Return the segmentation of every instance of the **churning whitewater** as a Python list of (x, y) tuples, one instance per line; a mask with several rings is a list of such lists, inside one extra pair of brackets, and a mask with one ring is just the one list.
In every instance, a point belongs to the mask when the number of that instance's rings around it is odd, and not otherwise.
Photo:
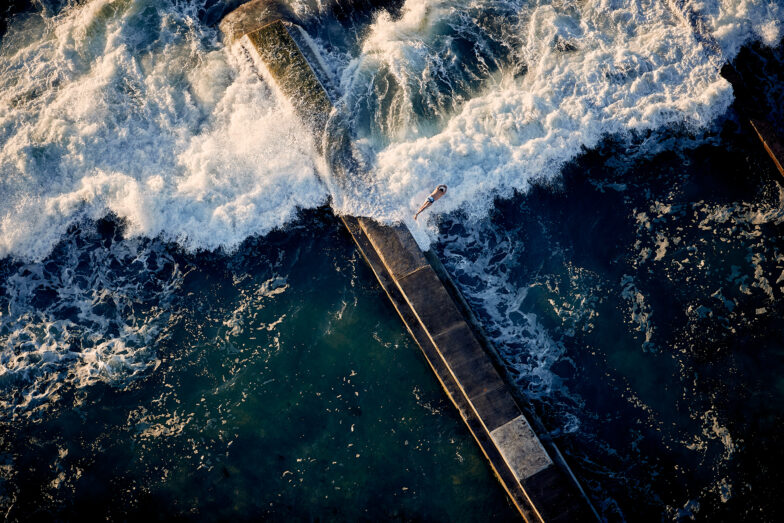
[[(291, 221), (297, 209), (319, 206), (330, 196), (321, 180), (330, 173), (288, 105), (274, 96), (238, 48), (224, 48), (215, 30), (198, 22), (198, 2), (155, 2), (147, 0), (99, 0), (72, 3), (61, 11), (22, 17), (11, 24), (0, 49), (0, 191), (0, 256), (41, 260), (72, 223), (112, 213), (127, 222), (129, 236), (163, 237), (193, 249), (233, 248), (249, 235), (264, 234)], [(692, 30), (662, 2), (438, 2), (407, 2), (396, 19), (384, 12), (343, 51), (314, 34), (345, 96), (339, 108), (352, 116), (356, 147), (370, 168), (331, 199), (336, 210), (394, 221), (408, 219), (426, 192), (438, 183), (448, 183), (451, 195), (437, 206), (440, 213), (463, 209), (473, 218), (485, 215), (495, 197), (526, 190), (532, 181), (556, 177), (562, 165), (609, 134), (629, 137), (683, 124), (699, 132), (725, 112), (732, 99), (731, 87), (719, 76), (715, 60), (694, 37)], [(753, 38), (774, 44), (780, 36), (781, 5), (772, 1), (707, 2), (700, 9), (727, 59), (745, 42)], [(318, 11), (317, 6), (297, 1), (293, 9), (302, 15)], [(421, 230), (416, 235), (426, 244), (435, 230)]]
[(111, 212), (127, 221), (129, 235), (161, 236), (177, 240), (191, 248), (233, 247), (250, 234), (262, 234), (289, 221), (298, 207), (314, 207), (326, 199), (316, 179), (317, 160), (304, 130), (286, 107), (274, 100), (246, 61), (219, 47), (215, 31), (203, 27), (196, 17), (195, 4), (172, 6), (158, 2), (100, 0), (75, 5), (54, 16), (33, 16), (11, 27), (2, 45), (2, 75), (0, 189), (3, 194), (0, 256), (39, 258), (47, 254), (69, 225), (85, 217), (98, 218)]

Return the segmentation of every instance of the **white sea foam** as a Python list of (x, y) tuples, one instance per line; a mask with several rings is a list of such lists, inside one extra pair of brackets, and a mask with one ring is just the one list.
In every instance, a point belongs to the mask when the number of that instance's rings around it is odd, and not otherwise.
[(779, 0), (722, 0), (704, 1), (698, 2), (692, 2), (694, 6), (704, 17), (713, 36), (720, 44), (726, 58), (732, 58), (737, 53), (741, 46), (752, 39), (760, 41), (769, 46), (777, 45), (783, 36), (784, 4)]
[[(453, 110), (434, 131), (415, 114), (412, 100), (435, 69), (447, 70), (455, 59), (443, 44), (444, 27), (459, 26), (467, 16), (498, 6), (498, 2), (462, 2), (434, 0), (408, 2), (399, 21), (381, 14), (364, 41), (362, 52), (345, 70), (342, 83), (350, 98), (365, 96), (367, 82), (375, 73), (391, 76), (400, 87), (383, 121), (390, 143), (379, 144), (375, 168), (350, 197), (339, 201), (344, 212), (371, 214), (388, 221), (406, 220), (414, 229), (421, 243), (429, 240), (409, 217), (426, 194), (439, 182), (449, 185), (449, 197), (439, 201), (430, 216), (462, 209), (473, 219), (485, 215), (495, 196), (526, 190), (533, 181), (555, 177), (564, 163), (586, 148), (593, 148), (608, 134), (624, 136), (683, 124), (697, 131), (710, 125), (732, 102), (732, 88), (718, 73), (716, 58), (694, 36), (693, 29), (662, 2), (560, 2), (548, 3), (502, 2), (517, 15), (511, 22), (510, 53), (527, 61), (528, 71), (521, 79), (512, 61), (490, 77), (470, 100)], [(777, 42), (782, 11), (779, 2), (705, 2), (705, 11), (712, 33), (729, 59), (750, 38), (760, 38), (769, 43)]]
[[(461, 281), (461, 288), (474, 308), (487, 316), (487, 334), (500, 354), (508, 371), (508, 376), (530, 398), (550, 395), (557, 391), (568, 393), (561, 386), (562, 379), (551, 371), (554, 362), (565, 360), (565, 349), (559, 341), (554, 339), (535, 314), (523, 306), (530, 290), (535, 286), (519, 288), (509, 282), (508, 273), (525, 246), (515, 242), (500, 233), (486, 229), (475, 229), (469, 236), (447, 235), (445, 253), (450, 264), (450, 272)], [(576, 323), (576, 319), (567, 319), (565, 323)], [(577, 421), (570, 430), (577, 430)]]
[(289, 221), (298, 207), (312, 207), (326, 201), (323, 187), (316, 175), (320, 165), (311, 140), (287, 105), (274, 98), (238, 49), (220, 49), (214, 33), (200, 26), (189, 6), (171, 7), (147, 0), (95, 1), (68, 9), (52, 19), (34, 18), (21, 25), (13, 24), (0, 52), (0, 175), (0, 255), (37, 259), (45, 256), (70, 224), (84, 216), (97, 218), (111, 211), (128, 221), (128, 234), (174, 238), (191, 248), (233, 247), (249, 235), (262, 234)]
[(162, 244), (143, 240), (128, 240), (104, 246), (96, 233), (91, 236), (71, 236), (57, 248), (56, 264), (51, 260), (18, 265), (4, 278), (0, 292), (0, 418), (32, 414), (57, 398), (65, 387), (81, 388), (100, 382), (119, 387), (159, 365), (154, 343), (169, 317), (172, 297), (182, 283), (184, 275)]
[[(233, 247), (248, 235), (265, 233), (290, 221), (297, 208), (323, 204), (328, 194), (316, 175), (324, 170), (309, 137), (288, 106), (270, 92), (238, 49), (221, 49), (214, 31), (199, 25), (193, 3), (170, 4), (145, 0), (92, 0), (59, 13), (13, 21), (0, 51), (0, 254), (40, 260), (70, 224), (84, 217), (99, 217), (111, 211), (127, 220), (129, 235), (164, 236), (192, 248)], [(448, 183), (450, 190), (427, 217), (461, 208), (471, 217), (484, 216), (495, 197), (523, 191), (535, 180), (553, 178), (564, 163), (610, 134), (625, 135), (684, 123), (695, 128), (709, 126), (729, 105), (733, 93), (688, 27), (661, 2), (558, 2), (550, 3), (426, 0), (407, 3), (399, 20), (381, 13), (361, 40), (361, 52), (345, 63), (335, 65), (348, 101), (379, 94), (366, 86), (377, 76), (395, 87), (391, 100), (375, 107), (372, 119), (380, 132), (359, 139), (358, 149), (369, 151), (371, 170), (334, 195), (336, 210), (374, 216), (387, 221), (408, 220), (423, 245), (434, 235), (409, 220), (412, 211), (435, 183)], [(781, 2), (716, 0), (694, 4), (729, 59), (750, 37), (773, 43), (781, 36)], [(465, 66), (453, 43), (459, 37), (474, 44), (473, 66)]]

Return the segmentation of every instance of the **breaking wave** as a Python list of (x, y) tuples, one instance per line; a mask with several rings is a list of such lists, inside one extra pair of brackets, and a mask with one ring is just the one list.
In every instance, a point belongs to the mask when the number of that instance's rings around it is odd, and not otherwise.
[[(564, 164), (609, 136), (633, 139), (656, 131), (665, 137), (674, 125), (698, 134), (725, 113), (733, 98), (731, 86), (721, 77), (714, 50), (706, 47), (687, 23), (662, 2), (460, 2), (437, 0), (407, 3), (399, 20), (381, 14), (362, 43), (361, 53), (347, 63), (341, 75), (350, 114), (372, 113), (359, 137), (373, 153), (373, 168), (339, 208), (346, 213), (370, 214), (389, 221), (406, 221), (424, 245), (435, 235), (435, 229), (426, 230), (409, 216), (435, 184), (447, 183), (450, 197), (439, 201), (438, 214), (461, 210), (474, 219), (487, 215), (495, 197), (510, 197), (514, 191), (526, 191), (533, 182), (555, 178)], [(772, 45), (779, 41), (782, 10), (779, 4), (755, 2), (709, 2), (704, 11), (711, 37), (718, 41), (726, 59), (731, 58), (745, 41), (758, 38)]]
[[(86, 217), (96, 219), (112, 212), (127, 222), (129, 236), (165, 237), (192, 249), (234, 248), (247, 236), (265, 233), (290, 221), (298, 208), (318, 206), (328, 200), (327, 188), (318, 180), (328, 172), (306, 132), (285, 102), (277, 99), (239, 49), (223, 47), (215, 30), (198, 22), (199, 2), (154, 2), (150, 0), (95, 0), (13, 19), (0, 47), (0, 232), (0, 255), (32, 260), (44, 258), (69, 226)], [(684, 21), (661, 2), (475, 2), (432, 0), (406, 3), (396, 19), (383, 12), (343, 48), (315, 34), (345, 94), (343, 107), (352, 114), (357, 146), (372, 167), (332, 201), (336, 210), (404, 221), (435, 183), (448, 183), (451, 196), (438, 203), (438, 214), (461, 209), (473, 218), (485, 216), (494, 198), (526, 190), (533, 181), (554, 178), (564, 163), (609, 135), (634, 136), (678, 125), (704, 129), (726, 110), (732, 99), (731, 87), (718, 75), (715, 62)], [(781, 4), (753, 1), (704, 3), (700, 7), (709, 29), (728, 59), (750, 38), (775, 43), (780, 36)], [(427, 245), (435, 229), (415, 228), (419, 240)], [(309, 11), (298, 4), (295, 12)]]
[(199, 25), (194, 4), (162, 3), (149, 0), (97, 0), (68, 8), (56, 15), (38, 14), (14, 22), (3, 39), (0, 54), (0, 180), (0, 257), (11, 255), (27, 259), (42, 259), (53, 247), (69, 226), (85, 217), (97, 219), (111, 212), (127, 221), (128, 235), (171, 238), (190, 248), (234, 247), (249, 235), (265, 233), (291, 219), (298, 207), (314, 207), (324, 202), (326, 196), (316, 174), (320, 166), (310, 140), (290, 109), (271, 95), (243, 55), (220, 46), (215, 31)]

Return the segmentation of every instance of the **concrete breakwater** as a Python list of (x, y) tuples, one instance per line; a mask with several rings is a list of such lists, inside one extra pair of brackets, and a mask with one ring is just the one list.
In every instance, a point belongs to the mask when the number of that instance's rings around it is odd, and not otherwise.
[[(581, 521), (597, 518), (584, 492), (553, 443), (540, 440), (526, 417), (521, 411), (483, 347), (486, 342), (471, 324), (470, 314), (455, 295), (456, 289), (449, 290), (448, 276), (430, 263), (405, 226), (382, 226), (367, 218), (342, 216), (343, 222), (450, 399), (454, 404), (516, 507), (527, 521)], [(229, 15), (220, 25), (229, 42), (244, 38), (246, 48), (264, 68), (268, 78), (311, 128), (320, 145), (333, 103), (332, 87), (325, 72), (320, 69), (317, 51), (310, 46), (307, 36), (297, 25), (289, 22), (274, 3), (261, 1), (248, 4)]]
[(344, 216), (343, 221), (412, 336), (419, 346), (447, 394), (458, 410), (512, 500), (527, 521), (579, 521), (594, 518), (583, 493), (557, 449), (551, 444), (548, 452), (517, 405), (481, 345), (479, 339), (445, 285), (404, 226), (392, 227), (382, 226), (369, 219)]

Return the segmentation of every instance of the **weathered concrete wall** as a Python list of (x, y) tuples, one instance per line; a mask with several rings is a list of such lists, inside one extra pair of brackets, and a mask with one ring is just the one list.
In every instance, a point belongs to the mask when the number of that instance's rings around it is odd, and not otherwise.
[[(580, 487), (552, 443), (547, 444), (557, 459), (546, 449), (521, 411), (466, 318), (465, 304), (458, 305), (405, 226), (382, 226), (369, 219), (344, 216), (342, 220), (449, 397), (454, 404), (512, 500), (527, 521), (579, 521), (595, 519), (596, 515)], [(249, 4), (239, 22), (226, 26), (232, 38), (237, 38), (238, 26), (247, 31), (247, 41), (283, 95), (289, 99), (320, 141), (326, 119), (332, 110), (329, 94), (319, 77), (325, 75), (315, 71), (316, 63), (309, 62), (297, 42), (299, 28), (282, 20), (269, 21), (269, 9), (254, 10)], [(261, 16), (255, 28), (248, 20), (248, 16)]]
[(256, 30), (267, 23), (278, 20), (285, 21), (293, 19), (293, 15), (283, 3), (277, 0), (256, 0), (241, 5), (223, 18), (219, 24), (219, 28), (227, 44), (230, 45), (247, 34)]
[(450, 399), (455, 405), (509, 495), (527, 521), (584, 521), (596, 518), (579, 486), (557, 454), (551, 457), (514, 400), (471, 327), (441, 280), (418, 247), (410, 233), (404, 226), (393, 227), (381, 226), (369, 219), (344, 216), (343, 220), (362, 253), (412, 336), (419, 346)]
[(258, 56), (264, 64), (280, 90), (293, 105), (300, 116), (311, 128), (315, 135), (319, 136), (323, 133), (327, 118), (333, 107), (325, 89), (292, 36), (291, 31), (296, 30), (280, 20), (276, 20), (246, 35)]
[(749, 122), (752, 127), (761, 141), (766, 151), (771, 158), (780, 173), (784, 176), (784, 142), (776, 133), (772, 125), (766, 120), (754, 118), (750, 118)]
[(751, 99), (747, 92), (742, 79), (733, 66), (726, 63), (721, 70), (721, 74), (733, 87), (736, 98), (735, 106), (742, 119), (747, 121), (753, 131), (760, 140), (765, 150), (780, 173), (784, 176), (784, 139), (778, 135), (773, 125), (758, 114), (761, 112), (750, 106), (749, 100)]

